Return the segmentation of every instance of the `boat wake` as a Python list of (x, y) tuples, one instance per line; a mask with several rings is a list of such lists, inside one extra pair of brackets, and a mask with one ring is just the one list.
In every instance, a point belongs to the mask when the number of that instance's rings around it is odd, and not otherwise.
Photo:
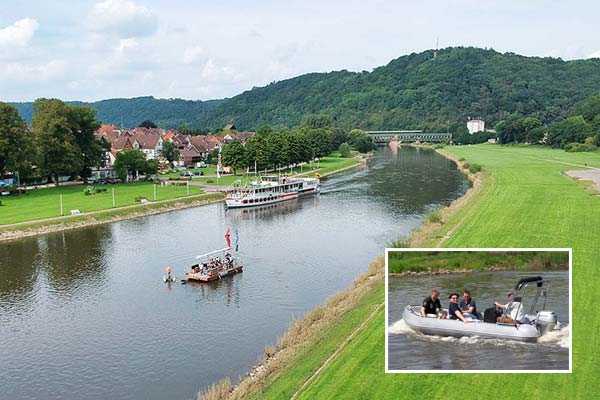
[(569, 348), (570, 344), (570, 325), (566, 325), (563, 327), (558, 327), (560, 328), (547, 333), (539, 338), (537, 342), (551, 345), (556, 344), (562, 348)]
[[(388, 327), (388, 333), (394, 335), (409, 335), (417, 338), (423, 340), (438, 342), (447, 342), (463, 344), (481, 344), (501, 346), (533, 346), (537, 343), (530, 343), (511, 340), (484, 338), (476, 336), (464, 336), (459, 338), (455, 337), (432, 335), (426, 335), (416, 331), (406, 324), (405, 319), (400, 319)], [(556, 345), (562, 348), (569, 348), (570, 329), (568, 325), (548, 333), (538, 339), (538, 343), (551, 346)]]

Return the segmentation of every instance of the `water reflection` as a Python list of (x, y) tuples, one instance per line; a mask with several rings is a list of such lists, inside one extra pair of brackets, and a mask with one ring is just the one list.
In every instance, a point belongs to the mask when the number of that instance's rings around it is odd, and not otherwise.
[[(0, 246), (0, 374), (5, 398), (161, 399), (194, 397), (197, 390), (226, 376), (242, 376), (262, 355), (264, 347), (275, 342), (293, 320), (353, 282), (389, 240), (405, 235), (420, 224), (424, 211), (455, 199), (466, 186), (463, 176), (443, 158), (431, 152), (403, 148), (395, 155), (389, 150), (377, 152), (367, 168), (331, 177), (323, 183), (322, 194), (264, 208), (226, 211), (222, 203), (55, 234)], [(195, 261), (195, 256), (224, 246), (223, 234), (228, 226), (239, 233), (244, 273), (206, 285), (162, 283), (164, 267), (171, 264), (177, 277)]]

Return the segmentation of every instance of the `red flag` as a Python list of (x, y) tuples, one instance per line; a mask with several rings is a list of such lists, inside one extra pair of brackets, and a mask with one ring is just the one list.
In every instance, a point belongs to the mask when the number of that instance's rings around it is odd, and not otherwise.
[(231, 236), (230, 229), (228, 228), (224, 236), (224, 237), (226, 241), (228, 249), (229, 248), (231, 248)]

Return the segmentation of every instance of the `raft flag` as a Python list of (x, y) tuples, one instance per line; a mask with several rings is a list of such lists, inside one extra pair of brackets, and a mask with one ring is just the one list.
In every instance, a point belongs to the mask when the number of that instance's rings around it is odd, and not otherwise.
[(231, 248), (231, 236), (230, 229), (228, 228), (224, 236), (224, 237), (226, 241), (228, 249), (229, 248)]

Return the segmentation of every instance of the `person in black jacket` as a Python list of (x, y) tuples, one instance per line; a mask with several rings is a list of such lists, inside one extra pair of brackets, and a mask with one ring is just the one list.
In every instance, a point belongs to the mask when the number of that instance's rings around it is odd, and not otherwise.
[(436, 289), (432, 289), (431, 295), (425, 298), (422, 305), (421, 310), (421, 314), (424, 318), (429, 315), (433, 315), (441, 317), (443, 313), (441, 303), (439, 298), (440, 292)]

